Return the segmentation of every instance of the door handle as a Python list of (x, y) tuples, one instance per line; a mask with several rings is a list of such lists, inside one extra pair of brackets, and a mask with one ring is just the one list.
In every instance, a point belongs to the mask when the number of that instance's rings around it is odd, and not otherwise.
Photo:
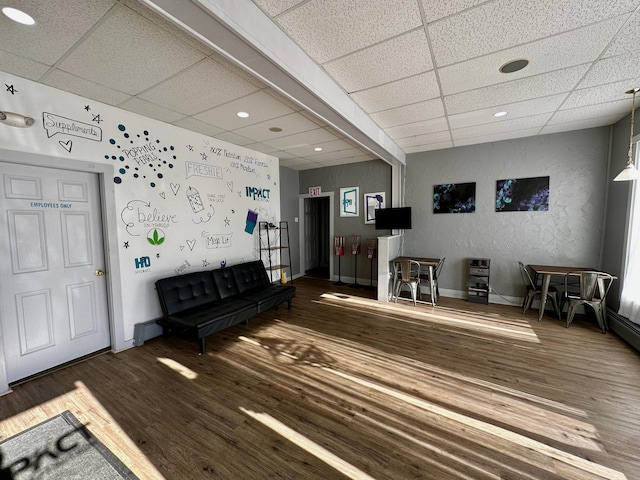
[(95, 271), (95, 275), (98, 276), (104, 276), (105, 274), (105, 272), (103, 270), (99, 269)]

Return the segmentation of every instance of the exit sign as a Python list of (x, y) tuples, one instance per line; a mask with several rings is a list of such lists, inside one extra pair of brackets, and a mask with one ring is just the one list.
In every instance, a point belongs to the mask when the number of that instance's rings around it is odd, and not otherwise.
[(312, 197), (316, 197), (320, 195), (321, 193), (321, 188), (320, 186), (316, 186), (314, 187), (309, 187), (309, 196)]

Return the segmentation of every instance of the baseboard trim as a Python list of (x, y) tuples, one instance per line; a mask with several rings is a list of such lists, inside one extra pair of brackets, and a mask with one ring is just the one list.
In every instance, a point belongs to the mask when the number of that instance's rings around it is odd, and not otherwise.
[(628, 343), (636, 350), (640, 353), (640, 325), (635, 324), (625, 317), (621, 316), (617, 312), (607, 309), (607, 318), (610, 329)]

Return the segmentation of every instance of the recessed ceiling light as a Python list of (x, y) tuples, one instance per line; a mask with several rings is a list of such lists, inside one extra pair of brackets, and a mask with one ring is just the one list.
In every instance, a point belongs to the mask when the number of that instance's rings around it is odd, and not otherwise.
[(283, 129), (279, 127), (271, 127), (268, 129), (272, 132), (282, 132)]
[(507, 112), (505, 111), (501, 111), (496, 113), (495, 112), (494, 117), (501, 117), (507, 115)]
[(35, 25), (35, 20), (31, 16), (17, 9), (9, 7), (2, 8), (2, 12), (5, 16), (14, 21), (21, 24), (28, 25)]
[(323, 150), (321, 147), (316, 147), (315, 146), (314, 151), (319, 152)]
[(513, 73), (523, 69), (529, 64), (529, 60), (525, 59), (517, 59), (508, 62), (502, 65), (498, 70), (502, 73)]
[(249, 117), (249, 113), (242, 111), (239, 112), (238, 111), (236, 115), (241, 118), (247, 118)]

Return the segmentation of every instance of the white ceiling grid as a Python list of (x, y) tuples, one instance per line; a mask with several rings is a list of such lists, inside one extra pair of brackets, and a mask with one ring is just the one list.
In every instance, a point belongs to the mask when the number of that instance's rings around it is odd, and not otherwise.
[[(640, 84), (640, 0), (484, 0), (331, 0), (238, 0), (232, 6), (259, 7), (260, 22), (273, 22), (319, 66), (347, 97), (406, 153), (438, 149), (612, 124), (630, 113), (630, 98), (623, 92)], [(38, 21), (34, 27), (21, 26), (0, 15), (0, 70), (4, 71), (279, 157), (283, 166), (302, 170), (377, 158), (366, 145), (350, 140), (357, 137), (306, 111), (278, 85), (258, 79), (170, 21), (136, 0), (4, 0), (1, 4), (25, 10)], [(517, 58), (528, 58), (530, 66), (514, 74), (498, 73), (500, 65)], [(196, 4), (206, 14), (203, 0), (182, 0), (185, 6)], [(237, 118), (236, 111), (249, 111), (250, 118)], [(502, 118), (492, 116), (501, 109), (509, 113)], [(282, 132), (269, 130), (276, 125)]]

